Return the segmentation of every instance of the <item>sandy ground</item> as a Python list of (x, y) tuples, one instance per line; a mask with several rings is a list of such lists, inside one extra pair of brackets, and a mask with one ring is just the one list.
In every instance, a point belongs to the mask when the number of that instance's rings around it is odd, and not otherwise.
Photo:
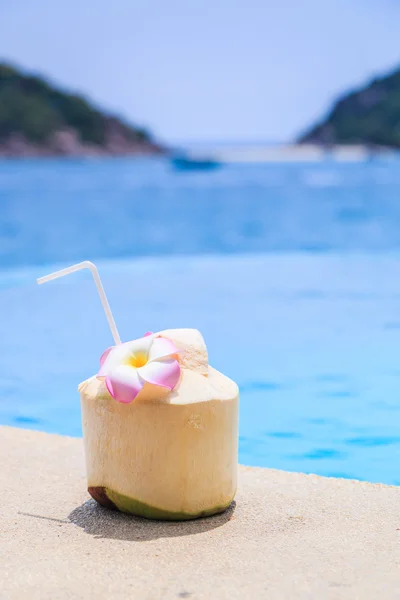
[(97, 506), (86, 493), (82, 440), (4, 427), (0, 427), (0, 482), (2, 493), (0, 509), (0, 598), (9, 600), (24, 598), (45, 600), (63, 598), (165, 600), (176, 598), (210, 599), (357, 599), (400, 599), (400, 488), (246, 467), (240, 467), (240, 485), (235, 505), (223, 515), (197, 521), (182, 523), (151, 522), (108, 511)]

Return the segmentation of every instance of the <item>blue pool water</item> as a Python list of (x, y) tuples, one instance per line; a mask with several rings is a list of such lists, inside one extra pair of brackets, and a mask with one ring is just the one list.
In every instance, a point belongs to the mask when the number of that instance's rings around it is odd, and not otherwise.
[(65, 264), (85, 259), (96, 260), (123, 340), (132, 339), (151, 329), (192, 326), (201, 329), (208, 345), (211, 364), (236, 380), (241, 388), (240, 461), (247, 464), (400, 484), (400, 400), (400, 260), (400, 162), (396, 161), (349, 164), (338, 163), (230, 166), (210, 174), (176, 174), (163, 161), (41, 162), (0, 162), (0, 328), (2, 347), (0, 354), (0, 423), (77, 436), (81, 434), (77, 383), (97, 371), (98, 357), (112, 341), (90, 274), (82, 273), (38, 287), (35, 278)]

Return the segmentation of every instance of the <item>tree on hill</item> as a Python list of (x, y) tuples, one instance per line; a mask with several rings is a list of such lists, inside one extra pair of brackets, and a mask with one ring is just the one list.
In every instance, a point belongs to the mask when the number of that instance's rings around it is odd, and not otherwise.
[(347, 94), (338, 101), (325, 119), (313, 127), (299, 138), (299, 143), (313, 143), (325, 145), (338, 144), (362, 144), (372, 146), (380, 146), (396, 148), (400, 148), (400, 68), (386, 76), (375, 79), (363, 88)]

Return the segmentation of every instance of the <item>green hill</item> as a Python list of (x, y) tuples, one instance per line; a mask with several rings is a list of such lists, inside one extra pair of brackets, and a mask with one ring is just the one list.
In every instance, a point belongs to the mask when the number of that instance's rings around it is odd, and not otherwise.
[(376, 78), (363, 88), (349, 93), (337, 101), (332, 110), (324, 120), (314, 126), (307, 132), (299, 138), (298, 143), (312, 143), (324, 145), (339, 144), (362, 144), (374, 147), (383, 147), (400, 148), (400, 68), (387, 76)]
[(10, 156), (21, 155), (120, 155), (160, 152), (164, 150), (153, 142), (149, 133), (143, 129), (132, 126), (117, 118), (101, 111), (96, 108), (82, 96), (68, 93), (56, 88), (41, 77), (25, 74), (9, 65), (0, 62), (0, 154)]

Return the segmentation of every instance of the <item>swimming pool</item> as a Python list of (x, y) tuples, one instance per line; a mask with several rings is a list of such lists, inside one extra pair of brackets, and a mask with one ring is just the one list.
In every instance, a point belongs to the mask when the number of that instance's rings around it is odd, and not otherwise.
[[(97, 263), (123, 340), (139, 337), (146, 331), (174, 327), (195, 327), (201, 330), (208, 346), (211, 364), (238, 382), (241, 392), (240, 427), (240, 461), (245, 464), (399, 484), (400, 433), (399, 428), (400, 404), (398, 397), (400, 378), (398, 351), (400, 340), (399, 302), (400, 298), (399, 260), (396, 256), (316, 255), (295, 253), (271, 255), (147, 258)], [(0, 278), (0, 297), (2, 348), (0, 356), (0, 423), (75, 436), (81, 435), (78, 383), (97, 371), (99, 355), (113, 342), (90, 273), (81, 273), (38, 287), (34, 279), (56, 268), (59, 264), (3, 272)]]

